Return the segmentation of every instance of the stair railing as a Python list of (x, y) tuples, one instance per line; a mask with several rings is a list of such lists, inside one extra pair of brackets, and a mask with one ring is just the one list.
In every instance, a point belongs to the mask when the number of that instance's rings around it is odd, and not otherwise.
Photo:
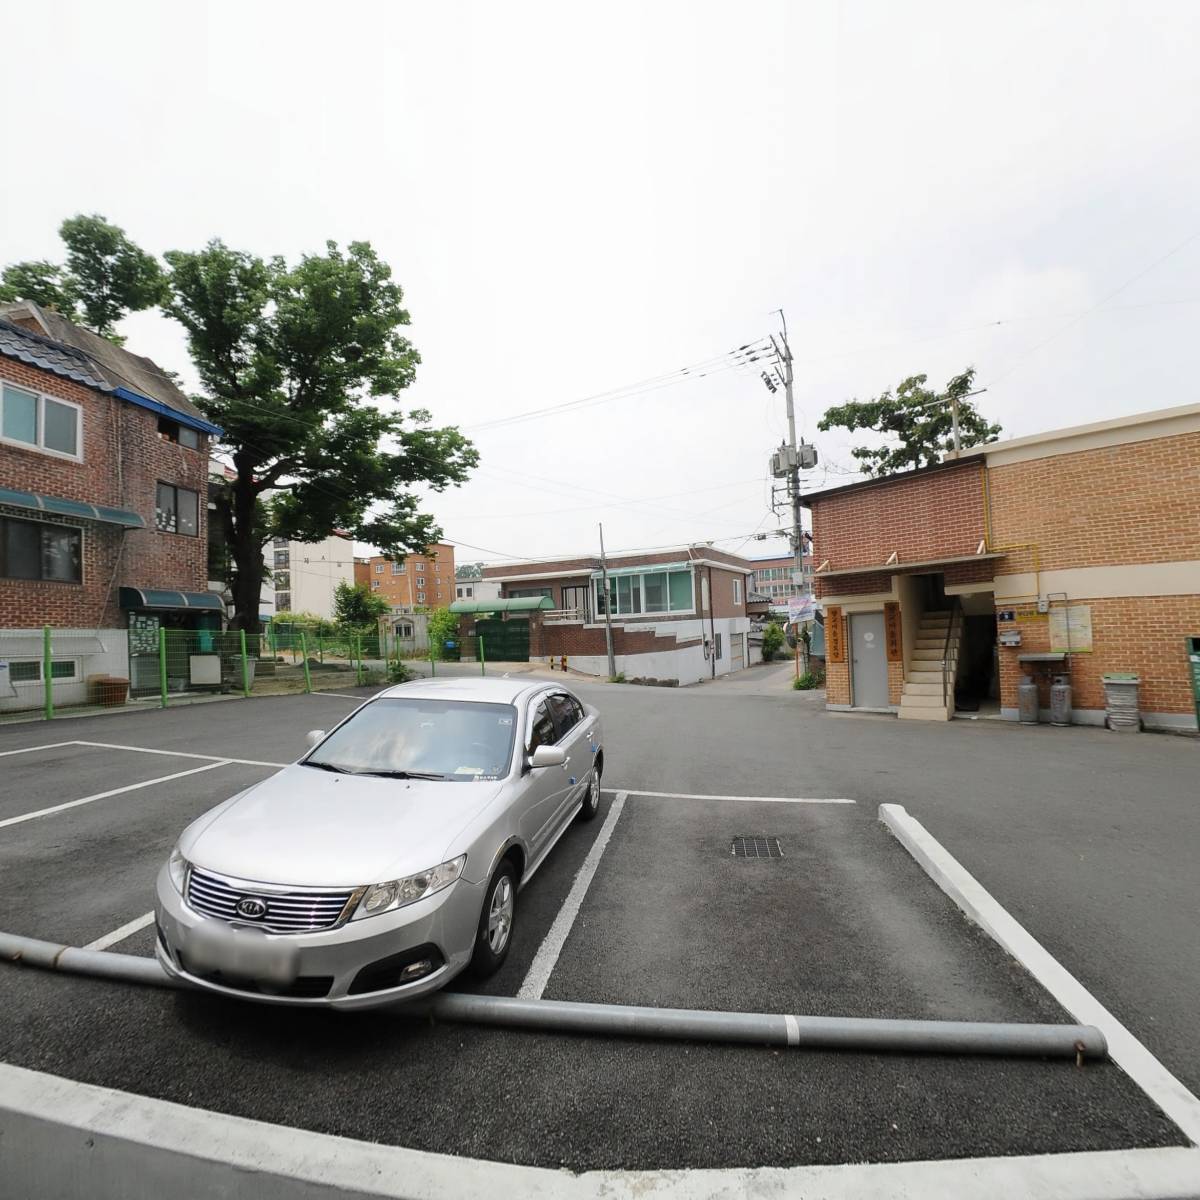
[(941, 662), (943, 690), (943, 706), (948, 707), (951, 701), (948, 699), (949, 683), (948, 667), (950, 655), (950, 646), (955, 628), (956, 619), (961, 615), (961, 601), (956, 594), (952, 603), (943, 650), (943, 657)]

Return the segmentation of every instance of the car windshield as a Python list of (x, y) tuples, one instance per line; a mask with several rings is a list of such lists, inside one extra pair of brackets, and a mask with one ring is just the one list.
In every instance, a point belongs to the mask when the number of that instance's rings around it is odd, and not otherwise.
[(516, 710), (512, 705), (449, 700), (390, 698), (367, 704), (336, 730), (303, 761), (306, 766), (347, 773), (435, 779), (462, 782), (494, 780), (507, 774), (510, 765), (516, 725)]

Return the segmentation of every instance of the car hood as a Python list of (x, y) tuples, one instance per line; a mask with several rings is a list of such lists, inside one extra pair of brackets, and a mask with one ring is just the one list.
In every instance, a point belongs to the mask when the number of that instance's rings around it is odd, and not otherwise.
[(257, 882), (315, 886), (355, 886), (399, 878), (442, 863), (455, 837), (500, 793), (501, 785), (492, 781), (464, 783), (391, 779), (332, 773), (295, 764), (230, 800), (190, 825), (179, 842), (182, 855), (197, 867)]

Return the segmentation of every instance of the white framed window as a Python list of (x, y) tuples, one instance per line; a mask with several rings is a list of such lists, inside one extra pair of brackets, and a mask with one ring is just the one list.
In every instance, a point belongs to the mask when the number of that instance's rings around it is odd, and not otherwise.
[(4, 383), (0, 387), (0, 441), (75, 461), (82, 461), (82, 407), (71, 402)]
[(715, 656), (718, 661), (723, 657), (723, 637), (722, 633), (718, 632), (715, 635)]
[(391, 574), (394, 576), (402, 575), (406, 574), (406, 564), (403, 562), (397, 562), (393, 561), (391, 565)]
[(425, 593), (423, 592), (418, 592), (417, 597), (418, 603), (424, 603), (426, 598)]
[[(12, 685), (29, 684), (40, 684), (43, 680), (43, 661), (39, 659), (11, 660), (9, 667), (9, 677)], [(75, 658), (51, 659), (51, 679), (55, 682), (77, 682), (80, 678), (80, 660)]]
[(415, 571), (418, 573), (424, 573), (424, 562), (417, 562), (415, 565)]
[(374, 591), (375, 590), (379, 589), (381, 585), (381, 581), (377, 579), (371, 581), (371, 586)]
[[(628, 615), (666, 613), (686, 613), (694, 611), (694, 588), (692, 571), (686, 570), (652, 570), (639, 573), (609, 575), (607, 600), (609, 612), (614, 615)], [(595, 613), (599, 616), (605, 612), (606, 600), (602, 578), (592, 580)]]
[(384, 570), (384, 564), (381, 562), (375, 564), (375, 574), (383, 574)]
[(735, 578), (733, 581), (733, 597), (735, 606), (740, 606), (742, 603), (742, 580)]

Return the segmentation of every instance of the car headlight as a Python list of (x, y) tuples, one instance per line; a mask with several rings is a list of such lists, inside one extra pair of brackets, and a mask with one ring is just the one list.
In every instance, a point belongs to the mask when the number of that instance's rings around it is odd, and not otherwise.
[(464, 868), (467, 855), (463, 855), (428, 870), (401, 879), (379, 883), (368, 888), (361, 900), (352, 919), (385, 913), (406, 906), (429, 896), (447, 887), (459, 878)]
[(183, 893), (186, 875), (189, 864), (180, 851), (177, 845), (172, 851), (168, 863), (168, 872), (171, 880), (179, 892)]

